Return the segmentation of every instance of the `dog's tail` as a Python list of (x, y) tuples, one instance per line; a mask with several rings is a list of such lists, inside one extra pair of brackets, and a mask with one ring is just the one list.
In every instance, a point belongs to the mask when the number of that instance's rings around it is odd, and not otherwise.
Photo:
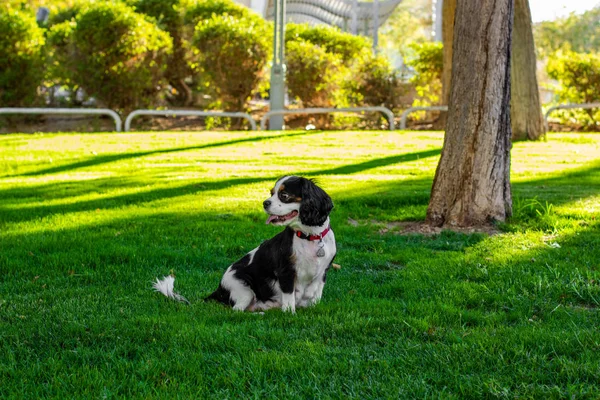
[(155, 283), (153, 284), (153, 288), (158, 292), (162, 293), (165, 296), (174, 300), (185, 303), (189, 305), (190, 303), (186, 298), (179, 294), (174, 291), (174, 282), (175, 278), (171, 275), (167, 275), (169, 276), (165, 276), (160, 280), (157, 278)]

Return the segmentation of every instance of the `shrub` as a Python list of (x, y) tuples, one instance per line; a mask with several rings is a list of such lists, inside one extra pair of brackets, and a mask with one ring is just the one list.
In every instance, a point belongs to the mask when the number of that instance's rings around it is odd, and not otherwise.
[(134, 12), (132, 8), (120, 3), (92, 3), (79, 12), (74, 21), (64, 22), (52, 27), (49, 34), (49, 42), (55, 46), (53, 54), (54, 73), (59, 78), (71, 77), (74, 83), (84, 88), (87, 93), (111, 108), (127, 110), (156, 104), (159, 92), (166, 59), (172, 47), (171, 39), (168, 34), (159, 29), (155, 25)]
[(577, 14), (573, 13), (567, 16), (550, 21), (543, 21), (533, 25), (534, 41), (536, 45), (536, 50), (540, 58), (544, 58), (559, 50), (571, 50), (580, 53), (586, 53), (600, 50), (600, 31), (599, 27), (600, 15), (600, 7), (595, 7), (581, 14)]
[(268, 24), (259, 16), (253, 14), (243, 18), (237, 18), (227, 15), (213, 15), (210, 19), (202, 21), (197, 25), (192, 43), (197, 50), (197, 60), (202, 76), (205, 80), (204, 85), (216, 95), (226, 110), (243, 110), (252, 93), (256, 90), (264, 72), (271, 48)]
[(173, 51), (168, 57), (165, 76), (172, 88), (171, 92), (167, 94), (170, 102), (176, 105), (190, 105), (192, 102), (192, 91), (186, 82), (186, 79), (193, 75), (193, 70), (190, 64), (189, 37), (188, 31), (193, 31), (193, 27), (187, 30), (185, 28), (183, 14), (186, 8), (186, 3), (179, 0), (137, 0), (129, 2), (137, 11), (155, 19), (158, 26), (163, 30), (169, 33), (173, 41)]
[(187, 25), (191, 25), (195, 26), (198, 22), (211, 19), (214, 16), (228, 15), (238, 19), (258, 17), (258, 15), (246, 7), (236, 3), (231, 0), (182, 0), (186, 2), (185, 7), (184, 22)]
[[(600, 101), (600, 54), (596, 53), (585, 54), (568, 51), (564, 52), (558, 52), (551, 55), (548, 60), (547, 69), (548, 75), (560, 83), (556, 91), (559, 102), (564, 103), (590, 103)], [(581, 124), (587, 129), (597, 129), (600, 124), (600, 110), (596, 109), (588, 110), (567, 110), (560, 112), (561, 117), (563, 123), (574, 120), (578, 121)]]
[(286, 25), (286, 32), (285, 37), (286, 43), (300, 40), (308, 42), (319, 46), (328, 53), (332, 53), (340, 56), (343, 63), (349, 65), (360, 56), (365, 53), (370, 53), (372, 49), (371, 41), (364, 37), (342, 32), (339, 28), (322, 25), (312, 27), (307, 24), (296, 24), (290, 23)]
[(136, 11), (154, 18), (159, 27), (169, 33), (173, 39), (173, 51), (167, 62), (165, 76), (172, 88), (169, 99), (172, 103), (179, 105), (190, 105), (193, 101), (193, 94), (192, 89), (199, 87), (203, 95), (216, 96), (212, 86), (207, 87), (207, 77), (198, 63), (197, 49), (193, 49), (193, 41), (196, 25), (201, 22), (209, 20), (214, 16), (231, 16), (237, 19), (244, 18), (258, 18), (258, 16), (246, 7), (238, 4), (231, 0), (128, 0), (129, 4), (135, 7)]
[(352, 78), (346, 81), (346, 88), (352, 98), (354, 104), (373, 106), (384, 106), (394, 110), (396, 104), (396, 98), (398, 95), (399, 80), (386, 57), (379, 56), (374, 56), (369, 53), (359, 60), (355, 65), (352, 71)]
[(50, 62), (47, 66), (47, 78), (49, 86), (58, 85), (71, 88), (75, 85), (71, 78), (72, 71), (67, 67), (71, 61), (69, 57), (73, 57), (70, 44), (71, 40), (71, 36), (76, 25), (75, 21), (66, 21), (61, 23), (54, 25), (49, 32), (47, 36), (47, 42), (49, 49), (49, 58)]
[(74, 20), (77, 16), (90, 2), (90, 0), (63, 0), (61, 1), (53, 1), (48, 6), (50, 13), (47, 25), (49, 27), (68, 21)]
[(289, 41), (286, 47), (287, 84), (290, 95), (301, 100), (305, 107), (330, 107), (336, 104), (336, 95), (340, 88), (340, 75), (341, 61), (340, 57), (329, 53), (319, 46), (305, 41)]
[[(418, 97), (413, 101), (413, 106), (427, 106), (439, 104), (441, 96), (442, 88), (441, 80), (443, 69), (443, 48), (441, 43), (434, 42), (414, 43), (409, 46), (415, 53), (414, 57), (407, 62), (407, 65), (414, 70), (414, 75), (410, 80), (414, 85)], [(424, 113), (414, 113), (416, 118), (423, 117)]]
[(31, 104), (35, 100), (38, 86), (42, 83), (43, 77), (44, 47), (45, 40), (43, 30), (38, 27), (34, 17), (20, 12), (5, 6), (0, 6), (0, 106), (22, 106)]

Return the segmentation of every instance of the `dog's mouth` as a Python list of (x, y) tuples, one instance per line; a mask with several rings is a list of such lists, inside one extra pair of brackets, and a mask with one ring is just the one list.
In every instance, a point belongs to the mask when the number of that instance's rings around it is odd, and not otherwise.
[(298, 211), (295, 210), (285, 215), (280, 216), (278, 215), (269, 215), (266, 224), (275, 223), (282, 223), (286, 221), (290, 220), (298, 215)]

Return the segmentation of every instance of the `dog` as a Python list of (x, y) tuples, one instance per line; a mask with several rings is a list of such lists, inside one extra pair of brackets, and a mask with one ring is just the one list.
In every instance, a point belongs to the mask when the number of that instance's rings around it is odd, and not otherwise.
[[(217, 289), (204, 300), (215, 300), (240, 311), (261, 311), (279, 307), (286, 312), (295, 313), (297, 307), (307, 307), (315, 305), (321, 300), (328, 270), (330, 269), (337, 252), (335, 236), (331, 228), (329, 215), (333, 208), (333, 203), (329, 195), (311, 179), (295, 176), (285, 176), (277, 180), (271, 192), (271, 196), (263, 202), (263, 207), (268, 216), (266, 223), (286, 227), (283, 231), (263, 243), (227, 268)], [(173, 277), (166, 277), (154, 284), (155, 289), (168, 297), (181, 301), (188, 301), (173, 291)]]

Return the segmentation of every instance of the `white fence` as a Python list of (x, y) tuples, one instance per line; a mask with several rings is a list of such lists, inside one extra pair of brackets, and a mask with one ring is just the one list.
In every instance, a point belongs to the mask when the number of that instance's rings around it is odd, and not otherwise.
[(401, 116), (400, 129), (402, 130), (406, 130), (407, 118), (409, 114), (418, 111), (448, 111), (448, 106), (423, 106), (421, 107), (413, 107), (409, 108), (402, 113)]
[[(111, 117), (115, 124), (115, 132), (122, 132), (122, 120), (118, 113), (110, 109), (82, 108), (9, 108), (0, 108), (0, 114), (50, 114), (73, 115), (106, 115)], [(260, 130), (265, 130), (267, 121), (271, 116), (278, 115), (301, 114), (321, 114), (326, 113), (349, 112), (361, 113), (366, 112), (380, 112), (387, 118), (390, 130), (395, 130), (394, 113), (385, 107), (351, 107), (349, 108), (309, 108), (289, 110), (280, 110), (270, 111), (264, 114), (260, 122)], [(251, 130), (257, 130), (256, 123), (250, 114), (243, 112), (231, 112), (184, 110), (143, 110), (132, 111), (125, 120), (125, 132), (130, 131), (132, 119), (141, 115), (180, 116), (205, 116), (239, 118), (245, 119), (249, 122)], [(549, 107), (544, 116), (544, 123), (548, 131), (548, 117), (554, 111), (562, 109), (587, 109), (600, 108), (600, 103), (584, 103), (582, 104), (566, 104)], [(418, 111), (448, 111), (448, 106), (429, 106), (427, 107), (412, 107), (402, 112), (400, 120), (400, 130), (406, 130), (407, 118), (409, 114)]]
[(278, 115), (301, 114), (322, 114), (326, 113), (349, 112), (359, 113), (366, 112), (379, 112), (385, 115), (388, 121), (390, 130), (395, 130), (394, 114), (388, 108), (375, 106), (376, 107), (362, 107), (340, 108), (310, 108), (287, 110), (276, 110), (267, 112), (261, 119), (260, 124), (261, 130), (266, 130), (266, 121), (272, 116)]
[(580, 104), (567, 104), (554, 106), (549, 108), (546, 112), (544, 116), (544, 123), (547, 132), (548, 130), (548, 118), (551, 113), (557, 110), (562, 109), (587, 109), (600, 108), (600, 103), (584, 103)]
[(132, 119), (140, 115), (179, 116), (207, 116), (220, 117), (243, 118), (249, 121), (252, 130), (256, 130), (256, 123), (248, 113), (240, 112), (230, 112), (208, 111), (184, 110), (135, 110), (128, 115), (125, 121), (125, 131), (129, 133)]
[(116, 132), (121, 132), (122, 121), (119, 115), (114, 111), (110, 109), (80, 108), (7, 108), (0, 108), (0, 114), (50, 114), (73, 115), (109, 115), (114, 120)]

